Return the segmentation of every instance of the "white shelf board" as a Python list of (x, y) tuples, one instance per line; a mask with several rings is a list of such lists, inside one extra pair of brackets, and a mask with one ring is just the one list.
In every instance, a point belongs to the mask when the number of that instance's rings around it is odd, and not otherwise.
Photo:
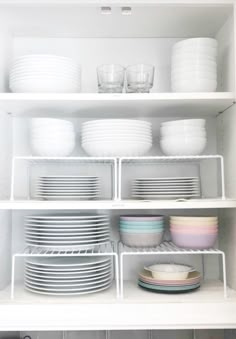
[(32, 117), (37, 116), (77, 116), (89, 118), (98, 117), (98, 112), (100, 118), (119, 118), (137, 117), (176, 116), (185, 117), (206, 116), (215, 116), (229, 107), (234, 103), (235, 97), (233, 92), (215, 92), (213, 93), (160, 93), (138, 94), (105, 94), (91, 93), (53, 94), (21, 93), (0, 93), (0, 111), (10, 113), (14, 116), (28, 116)]
[(91, 209), (102, 210), (106, 209), (111, 210), (137, 210), (160, 209), (164, 209), (168, 210), (173, 209), (215, 209), (236, 208), (236, 199), (201, 199), (197, 200), (188, 200), (184, 202), (182, 201), (167, 200), (145, 201), (136, 200), (110, 201), (49, 201), (27, 200), (0, 200), (0, 209), (28, 210), (36, 210), (43, 209), (47, 210), (51, 209), (58, 210), (66, 209), (75, 210), (80, 209), (89, 210)]
[(0, 292), (0, 298), (1, 302), (0, 307), (0, 331), (15, 330), (69, 330), (140, 329), (164, 329), (211, 328), (234, 328), (236, 325), (236, 299), (235, 292), (231, 291), (229, 299), (223, 299), (221, 283), (214, 281), (205, 284), (201, 290), (197, 291), (191, 295), (182, 295), (180, 300), (174, 299), (181, 297), (172, 295), (166, 296), (153, 294), (148, 292), (143, 294), (137, 288), (134, 283), (127, 282), (126, 288), (131, 296), (126, 300), (118, 300), (113, 297), (113, 289), (100, 294), (95, 294), (91, 297), (54, 298), (38, 297), (30, 293), (23, 291), (21, 283), (17, 287), (18, 300), (10, 300), (10, 287)]

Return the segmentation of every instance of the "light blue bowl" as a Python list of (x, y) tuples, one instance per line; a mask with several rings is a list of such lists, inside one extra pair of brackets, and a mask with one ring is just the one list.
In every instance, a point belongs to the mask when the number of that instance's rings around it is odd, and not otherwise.
[(153, 231), (157, 230), (164, 229), (164, 225), (160, 226), (150, 227), (140, 226), (142, 227), (135, 226), (131, 227), (127, 226), (124, 226), (120, 225), (120, 229), (129, 230), (144, 230), (142, 231), (148, 230)]
[(145, 222), (128, 222), (120, 221), (120, 225), (129, 226), (156, 226), (163, 225), (164, 223), (163, 221), (159, 221)]
[(140, 233), (147, 234), (147, 233), (149, 234), (156, 233), (154, 234), (158, 233), (162, 233), (164, 231), (163, 227), (162, 229), (154, 230), (148, 230), (144, 229), (146, 230), (135, 229), (129, 230), (131, 229), (120, 229), (120, 232), (123, 233), (130, 233), (135, 234)]

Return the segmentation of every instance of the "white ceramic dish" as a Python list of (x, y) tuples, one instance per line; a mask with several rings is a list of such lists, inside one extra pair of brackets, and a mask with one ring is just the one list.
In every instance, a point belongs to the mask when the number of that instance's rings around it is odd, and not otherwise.
[(188, 266), (184, 265), (168, 264), (155, 264), (157, 265), (153, 265), (146, 267), (144, 267), (144, 269), (151, 272), (153, 278), (161, 280), (182, 280), (187, 278), (190, 272), (194, 271), (193, 267)]

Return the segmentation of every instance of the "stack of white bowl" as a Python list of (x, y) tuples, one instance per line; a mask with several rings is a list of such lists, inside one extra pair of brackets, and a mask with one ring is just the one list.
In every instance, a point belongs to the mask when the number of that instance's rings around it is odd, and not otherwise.
[(172, 51), (171, 72), (171, 81), (172, 91), (177, 92), (212, 92), (216, 90), (217, 86), (217, 42), (215, 39), (207, 38), (195, 38), (191, 39), (183, 40), (175, 44)]
[(31, 146), (33, 155), (40, 156), (56, 156), (60, 157), (67, 156), (71, 154), (75, 146), (75, 133), (74, 128), (72, 123), (66, 120), (47, 118), (34, 118), (31, 122)]
[(160, 146), (163, 153), (168, 156), (181, 156), (200, 155), (204, 150), (206, 146), (207, 140), (205, 125), (205, 119), (187, 119), (185, 120), (180, 120), (164, 122), (161, 124), (160, 131)]
[(102, 120), (94, 120), (83, 123), (82, 128), (82, 146), (86, 153), (92, 156), (99, 156), (103, 157), (110, 156), (118, 157), (123, 156), (141, 156), (147, 153), (152, 146), (152, 127), (150, 122), (139, 120), (117, 119), (104, 119)]
[(81, 70), (79, 65), (72, 59), (66, 57), (51, 55), (36, 54), (34, 55), (27, 55), (16, 58), (13, 63), (10, 74), (9, 86), (12, 92), (40, 92), (44, 93), (49, 92), (79, 92), (81, 88)]

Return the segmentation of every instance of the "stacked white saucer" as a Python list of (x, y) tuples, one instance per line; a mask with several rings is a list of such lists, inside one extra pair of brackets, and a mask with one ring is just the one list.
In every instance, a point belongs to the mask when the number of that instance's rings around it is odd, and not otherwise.
[(65, 57), (53, 55), (36, 54), (34, 55), (26, 55), (16, 58), (13, 63), (10, 73), (9, 86), (12, 92), (40, 92), (44, 93), (51, 92), (80, 92), (81, 88), (81, 70), (79, 65), (72, 59)]
[(147, 153), (152, 146), (152, 127), (150, 122), (140, 120), (118, 119), (104, 119), (102, 120), (94, 120), (83, 123), (82, 128), (82, 146), (86, 153), (92, 156), (112, 156), (116, 157), (123, 156), (141, 156)]
[(171, 71), (171, 83), (172, 91), (177, 92), (214, 92), (217, 87), (217, 42), (215, 39), (207, 38), (194, 38), (192, 39), (183, 40), (175, 44), (172, 50)]
[(75, 133), (73, 124), (67, 120), (47, 118), (35, 118), (31, 120), (31, 146), (33, 155), (40, 156), (56, 156), (60, 157), (67, 156), (71, 154), (75, 146)]

